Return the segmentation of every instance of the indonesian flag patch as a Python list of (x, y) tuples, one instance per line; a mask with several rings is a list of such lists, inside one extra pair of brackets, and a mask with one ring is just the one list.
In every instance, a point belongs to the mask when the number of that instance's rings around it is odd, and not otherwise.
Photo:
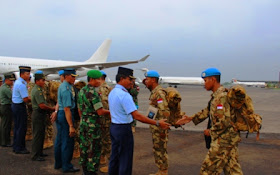
[(157, 100), (157, 102), (158, 104), (163, 102), (163, 98), (162, 100), (161, 98)]
[(222, 104), (218, 104), (217, 107), (217, 109), (223, 109), (223, 105)]

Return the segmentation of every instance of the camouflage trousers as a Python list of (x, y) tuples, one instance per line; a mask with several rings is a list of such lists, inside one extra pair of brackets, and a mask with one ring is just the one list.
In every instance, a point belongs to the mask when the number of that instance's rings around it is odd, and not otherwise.
[(51, 115), (47, 114), (47, 117), (45, 121), (46, 123), (45, 122), (46, 127), (45, 132), (45, 139), (53, 140), (51, 139), (53, 139), (54, 131), (53, 124), (51, 122), (50, 116)]
[(154, 154), (155, 162), (158, 168), (163, 171), (168, 169), (168, 157), (167, 150), (168, 134), (168, 130), (164, 130), (158, 127), (154, 126), (150, 126), (152, 135), (153, 145), (153, 150)]
[(101, 153), (101, 139), (93, 139), (86, 135), (86, 133), (84, 134), (80, 133), (81, 142), (80, 145), (80, 159), (79, 163), (83, 166), (82, 167), (87, 169), (87, 171), (96, 172), (98, 172), (99, 165)]
[(201, 175), (209, 175), (207, 174), (215, 175), (219, 175), (223, 170), (225, 175), (230, 175), (232, 174), (237, 175), (241, 175), (243, 174), (241, 168), (241, 167), (238, 161), (238, 150), (237, 145), (235, 146), (231, 146), (223, 147), (219, 144), (218, 143), (218, 139), (214, 141), (212, 141), (211, 146), (203, 163), (200, 172)]
[(26, 136), (26, 140), (32, 140), (32, 121), (31, 117), (33, 109), (32, 111), (32, 107), (28, 106), (27, 107), (27, 127)]
[(74, 123), (75, 132), (74, 143), (74, 151), (79, 151), (79, 144), (80, 140), (79, 142), (80, 139), (79, 134), (80, 136), (79, 130), (80, 132), (80, 120), (75, 120)]
[(101, 127), (101, 144), (102, 146), (101, 151), (101, 155), (105, 157), (109, 158), (111, 151), (111, 143), (110, 132), (110, 128), (108, 127)]

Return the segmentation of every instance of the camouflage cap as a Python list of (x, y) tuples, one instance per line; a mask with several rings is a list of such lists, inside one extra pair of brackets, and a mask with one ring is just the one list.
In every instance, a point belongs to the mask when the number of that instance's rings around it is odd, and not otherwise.
[(91, 78), (96, 79), (100, 78), (102, 75), (102, 73), (98, 70), (91, 70), (87, 72), (87, 76)]
[[(16, 79), (14, 74), (12, 73), (8, 73), (10, 74), (5, 74), (4, 77), (6, 79), (10, 79), (8, 80), (14, 81)], [(2, 77), (1, 78), (2, 80)]]

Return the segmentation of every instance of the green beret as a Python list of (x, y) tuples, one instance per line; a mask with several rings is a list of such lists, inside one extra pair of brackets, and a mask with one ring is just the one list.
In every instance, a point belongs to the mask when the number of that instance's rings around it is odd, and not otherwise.
[(96, 79), (100, 78), (102, 75), (102, 73), (98, 70), (91, 70), (87, 72), (87, 76), (91, 78)]

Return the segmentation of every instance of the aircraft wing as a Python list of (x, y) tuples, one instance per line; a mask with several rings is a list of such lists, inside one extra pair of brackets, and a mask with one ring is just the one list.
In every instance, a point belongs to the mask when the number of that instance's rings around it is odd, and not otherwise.
[[(136, 63), (141, 62), (146, 60), (150, 55), (146, 55), (146, 56), (138, 60), (124, 61), (113, 62), (97, 63), (83, 62), (79, 64), (73, 65), (69, 65), (53, 67), (39, 68), (41, 70), (45, 72), (43, 73), (47, 75), (49, 74), (53, 74), (58, 72), (59, 70), (67, 68), (73, 68), (79, 71), (81, 71), (85, 69), (98, 69), (102, 70), (102, 69), (114, 67), (124, 65)], [(34, 71), (34, 69), (31, 70)]]

